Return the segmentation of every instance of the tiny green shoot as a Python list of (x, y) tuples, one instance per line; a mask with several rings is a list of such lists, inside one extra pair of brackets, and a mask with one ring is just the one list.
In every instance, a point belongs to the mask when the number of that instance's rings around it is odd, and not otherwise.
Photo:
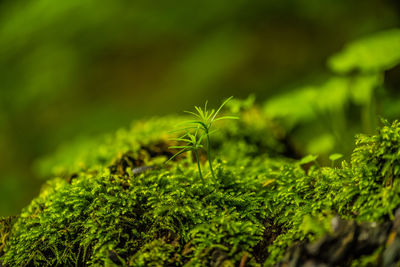
[(171, 146), (168, 148), (181, 149), (171, 157), (167, 162), (171, 161), (172, 160), (181, 154), (187, 152), (191, 151), (194, 152), (196, 159), (200, 178), (204, 183), (204, 179), (202, 175), (198, 150), (204, 146), (201, 143), (203, 139), (205, 136), (205, 134), (201, 134), (199, 138), (197, 129), (194, 134), (187, 132), (183, 135), (181, 137), (170, 139), (172, 140), (185, 143), (184, 145)]
[(203, 110), (201, 107), (195, 106), (197, 113), (189, 111), (184, 111), (187, 113), (194, 116), (195, 120), (189, 121), (186, 123), (194, 124), (193, 128), (198, 128), (198, 126), (202, 129), (206, 137), (207, 143), (207, 156), (210, 169), (213, 178), (216, 179), (214, 172), (212, 164), (210, 134), (212, 133), (211, 128), (213, 123), (220, 120), (231, 119), (238, 119), (238, 116), (225, 116), (217, 117), (219, 113), (226, 103), (228, 103), (233, 97), (233, 95), (224, 101), (219, 107), (216, 111), (214, 109), (208, 110), (207, 107), (208, 101), (206, 101)]
[(333, 169), (335, 162), (336, 161), (342, 158), (343, 156), (343, 155), (339, 153), (335, 153), (331, 155), (330, 154), (329, 158), (331, 161), (331, 166)]
[(308, 155), (304, 157), (299, 161), (300, 166), (301, 165), (303, 165), (308, 164), (312, 162), (314, 162), (315, 163), (318, 157), (317, 155)]
[[(201, 171), (198, 153), (198, 149), (203, 148), (202, 142), (204, 138), (206, 141), (206, 149), (208, 161), (211, 173), (213, 178), (216, 179), (212, 163), (211, 152), (211, 148), (210, 135), (216, 130), (211, 130), (213, 123), (220, 120), (231, 119), (239, 119), (235, 116), (222, 116), (218, 117), (218, 115), (221, 110), (233, 97), (231, 96), (222, 103), (217, 110), (213, 109), (209, 110), (207, 107), (208, 102), (205, 102), (204, 109), (200, 107), (196, 106), (195, 107), (196, 112), (186, 111), (184, 112), (194, 116), (194, 120), (191, 120), (184, 123), (189, 126), (177, 131), (184, 130), (186, 131), (184, 135), (178, 138), (175, 138), (171, 140), (187, 143), (185, 145), (171, 146), (168, 148), (172, 148), (181, 149), (177, 153), (172, 156), (167, 162), (173, 159), (179, 155), (186, 152), (193, 151), (195, 155), (199, 171), (200, 176), (203, 180), (203, 177)], [(199, 130), (201, 130), (203, 134), (198, 135)], [(193, 134), (190, 132), (194, 130), (196, 132)]]

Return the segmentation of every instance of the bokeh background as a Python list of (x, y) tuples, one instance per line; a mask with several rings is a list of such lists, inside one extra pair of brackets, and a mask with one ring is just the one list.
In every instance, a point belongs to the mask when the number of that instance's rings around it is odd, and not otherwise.
[(58, 1), (42, 0), (2, 0), (0, 4), (0, 216), (16, 214), (37, 194), (43, 181), (35, 168), (37, 160), (56, 151), (60, 145), (128, 126), (133, 119), (180, 112), (208, 99), (212, 104), (220, 103), (221, 99), (232, 95), (241, 99), (255, 93), (258, 103), (303, 84), (317, 82), (328, 76), (327, 58), (341, 49), (348, 42), (379, 31), (400, 26), (400, 2), (396, 0), (321, 0), (264, 1), (234, 0), (175, 1), (79, 0)]

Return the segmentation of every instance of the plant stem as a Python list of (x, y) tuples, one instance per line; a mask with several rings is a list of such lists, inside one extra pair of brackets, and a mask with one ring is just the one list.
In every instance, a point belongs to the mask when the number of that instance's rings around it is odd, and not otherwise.
[(212, 164), (211, 155), (211, 148), (209, 136), (207, 131), (207, 154), (209, 165), (212, 175), (212, 176), (215, 180), (215, 177)]
[(204, 185), (204, 179), (202, 175), (200, 164), (199, 157), (197, 149), (194, 150), (195, 154), (198, 167), (199, 174), (201, 179)]

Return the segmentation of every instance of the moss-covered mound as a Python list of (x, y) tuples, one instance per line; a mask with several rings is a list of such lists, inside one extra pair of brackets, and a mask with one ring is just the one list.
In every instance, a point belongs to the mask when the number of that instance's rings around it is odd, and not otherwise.
[[(192, 155), (181, 155), (167, 165), (161, 164), (177, 151), (167, 148), (175, 143), (169, 140), (174, 134), (168, 132), (185, 117), (163, 117), (135, 123), (130, 130), (121, 130), (112, 135), (66, 147), (56, 155), (42, 162), (40, 169), (44, 176), (52, 177), (43, 187), (41, 194), (15, 218), (0, 219), (0, 265), (7, 266), (244, 266), (267, 266), (290, 263), (300, 265), (318, 256), (315, 252), (322, 247), (341, 249), (342, 239), (355, 245), (360, 239), (379, 238), (367, 249), (345, 250), (345, 257), (320, 259), (314, 262), (332, 265), (352, 265), (394, 263), (399, 258), (386, 256), (388, 247), (398, 238), (396, 231), (389, 232), (394, 227), (395, 211), (400, 202), (400, 123), (385, 124), (375, 136), (358, 136), (355, 149), (350, 162), (343, 161), (340, 167), (322, 167), (312, 155), (297, 160), (286, 155), (294, 155), (284, 131), (275, 125), (257, 108), (242, 102), (236, 102), (230, 107), (241, 119), (233, 121), (221, 121), (217, 126), (219, 131), (212, 136), (212, 143), (216, 180), (210, 175), (205, 154), (199, 155), (205, 176), (201, 181)], [(378, 231), (378, 237), (369, 236), (370, 231), (360, 237), (360, 230), (367, 222), (384, 227)], [(319, 242), (316, 250), (307, 250), (312, 242)], [(300, 252), (308, 257), (302, 258), (295, 254)], [(345, 225), (338, 230), (338, 221)]]

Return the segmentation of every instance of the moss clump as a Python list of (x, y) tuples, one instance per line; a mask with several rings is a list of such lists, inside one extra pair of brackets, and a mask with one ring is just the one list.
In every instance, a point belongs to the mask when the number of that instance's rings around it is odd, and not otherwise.
[[(4, 255), (4, 250), (5, 246), (9, 239), (10, 235), (11, 229), (13, 225), (17, 219), (17, 216), (10, 216), (12, 217), (4, 218), (0, 218), (0, 257)], [(1, 260), (0, 262), (1, 264)]]
[[(170, 165), (153, 168), (137, 168), (156, 165), (166, 160), (174, 152), (167, 150), (170, 135), (166, 132), (182, 117), (159, 118), (135, 124), (131, 130), (123, 130), (105, 138), (98, 143), (92, 142), (83, 146), (83, 150), (72, 149), (78, 160), (58, 156), (47, 161), (42, 170), (56, 177), (47, 182), (42, 191), (13, 223), (0, 222), (3, 250), (0, 260), (6, 266), (170, 266), (244, 266), (270, 266), (279, 262), (289, 247), (300, 241), (310, 242), (332, 232), (329, 222), (335, 215), (347, 220), (383, 222), (393, 216), (393, 212), (400, 203), (400, 183), (399, 179), (400, 123), (385, 124), (375, 136), (359, 136), (350, 164), (343, 161), (340, 168), (321, 167), (313, 161), (289, 159), (283, 155), (289, 150), (280, 131), (254, 106), (236, 109), (241, 120), (221, 122), (212, 142), (216, 157), (213, 163), (217, 179), (211, 179), (210, 172), (201, 181), (191, 155), (175, 159)], [(372, 251), (351, 258), (354, 262), (375, 259), (380, 252)], [(200, 155), (203, 168), (207, 168), (206, 155)], [(45, 166), (57, 166), (58, 173)]]

